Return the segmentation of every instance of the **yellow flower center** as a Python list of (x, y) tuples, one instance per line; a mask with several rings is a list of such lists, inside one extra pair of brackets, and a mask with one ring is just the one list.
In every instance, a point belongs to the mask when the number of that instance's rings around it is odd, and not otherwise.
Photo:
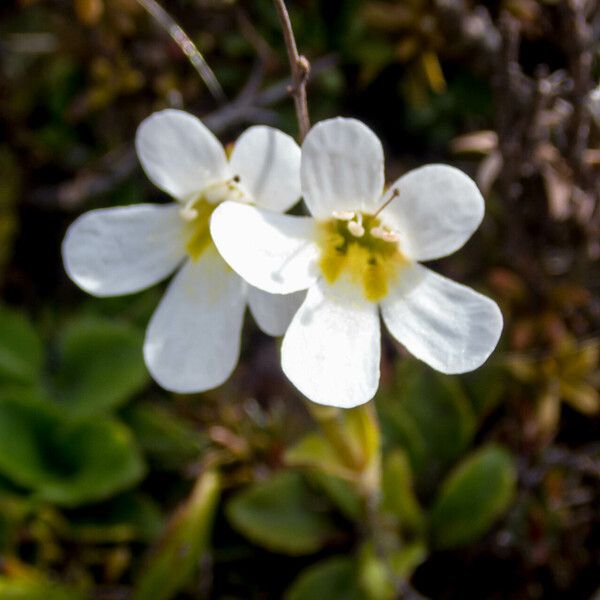
[(209, 229), (210, 218), (217, 205), (226, 200), (230, 200), (242, 202), (246, 202), (250, 199), (241, 185), (239, 176), (237, 175), (226, 181), (216, 183), (207, 187), (195, 198), (189, 201), (181, 210), (181, 216), (186, 222), (186, 242), (185, 247), (190, 259), (196, 260), (213, 244)]
[(390, 285), (397, 276), (402, 267), (408, 262), (399, 249), (398, 238), (394, 232), (384, 226), (376, 216), (359, 213), (336, 213), (332, 219), (320, 223), (319, 245), (321, 249), (319, 265), (325, 279), (331, 284), (337, 281), (341, 275), (346, 275), (352, 282), (361, 286), (367, 299), (374, 302), (379, 301), (387, 295)]
[(210, 218), (217, 205), (207, 202), (201, 195), (197, 200), (187, 206), (182, 210), (186, 212), (184, 218), (186, 221), (186, 250), (189, 256), (193, 260), (197, 260), (212, 243), (209, 226)]

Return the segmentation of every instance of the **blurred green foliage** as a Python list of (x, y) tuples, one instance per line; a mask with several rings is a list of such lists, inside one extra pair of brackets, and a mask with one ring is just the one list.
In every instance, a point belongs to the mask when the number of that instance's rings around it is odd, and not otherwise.
[[(294, 109), (284, 90), (289, 69), (272, 0), (181, 0), (163, 4), (203, 53), (230, 99), (251, 97), (250, 111), (219, 107), (168, 33), (135, 0), (11, 1), (0, 8), (0, 274), (4, 301), (0, 308), (0, 600), (167, 599), (387, 600), (418, 597), (445, 598), (590, 599), (597, 585), (600, 486), (598, 273), (575, 218), (558, 221), (548, 204), (548, 168), (570, 182), (575, 170), (556, 159), (569, 131), (552, 129), (566, 103), (580, 107), (569, 91), (545, 104), (542, 82), (529, 120), (542, 130), (524, 180), (515, 181), (497, 162), (506, 145), (502, 130), (518, 128), (503, 112), (519, 103), (503, 96), (501, 51), (506, 19), (516, 24), (522, 40), (519, 80), (572, 69), (574, 52), (560, 27), (571, 18), (566, 2), (558, 1), (300, 0), (288, 2), (300, 49), (314, 63), (309, 98), (312, 121), (340, 114), (362, 117), (384, 139), (392, 177), (426, 161), (455, 162), (451, 142), (456, 136), (484, 130), (459, 166), (479, 173), (489, 185), (486, 220), (472, 243), (435, 268), (484, 288), (501, 303), (506, 325), (500, 349), (484, 368), (462, 377), (436, 374), (385, 339), (380, 392), (370, 408), (340, 412), (305, 406), (281, 374), (276, 343), (261, 336), (250, 321), (245, 328), (242, 360), (230, 383), (200, 396), (169, 395), (151, 382), (142, 359), (143, 332), (162, 291), (156, 288), (127, 298), (89, 299), (68, 281), (61, 267), (60, 243), (69, 222), (89, 208), (162, 200), (138, 168), (132, 146), (136, 126), (154, 109), (182, 106), (214, 123), (223, 142), (233, 141), (247, 123), (265, 122), (295, 133)], [(578, 207), (586, 205), (583, 176), (574, 195)]]
[(217, 473), (208, 471), (199, 478), (189, 499), (173, 516), (163, 538), (159, 540), (157, 547), (144, 566), (137, 582), (134, 598), (138, 600), (159, 600), (171, 598), (192, 578), (199, 562), (208, 548), (211, 525), (219, 498), (220, 488), (220, 479)]

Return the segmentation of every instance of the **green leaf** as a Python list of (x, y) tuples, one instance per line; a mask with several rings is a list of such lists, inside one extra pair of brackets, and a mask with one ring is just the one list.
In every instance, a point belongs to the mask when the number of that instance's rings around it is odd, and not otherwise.
[(327, 496), (346, 518), (352, 521), (358, 521), (363, 516), (363, 507), (361, 499), (351, 484), (344, 479), (316, 470), (312, 470), (306, 474), (310, 481), (321, 487)]
[(67, 407), (71, 414), (82, 416), (94, 415), (109, 411), (122, 404), (145, 387), (149, 377), (144, 364), (142, 353), (143, 336), (141, 332), (131, 326), (105, 319), (82, 318), (71, 323), (65, 331), (61, 341), (59, 365), (55, 380), (55, 390), (59, 401)]
[(506, 381), (505, 370), (493, 363), (489, 363), (474, 371), (463, 375), (460, 378), (467, 392), (470, 402), (477, 416), (480, 421), (486, 416), (499, 404), (506, 389)]
[(35, 491), (44, 500), (67, 506), (73, 506), (106, 498), (133, 485), (140, 480), (144, 473), (143, 461), (128, 429), (121, 424), (108, 418), (97, 418), (75, 421), (69, 419), (55, 406), (30, 394), (21, 394), (11, 397), (5, 396), (0, 399), (0, 473), (19, 485)]
[(428, 553), (427, 545), (421, 540), (416, 540), (409, 543), (404, 543), (401, 548), (393, 552), (390, 557), (390, 565), (393, 571), (396, 576), (406, 580), (410, 580), (416, 568), (426, 560)]
[(254, 484), (243, 490), (229, 502), (226, 508), (227, 515), (232, 525), (252, 541), (273, 551), (291, 555), (309, 554), (321, 549), (332, 534), (333, 528), (328, 518), (320, 512), (302, 477), (296, 472), (283, 472), (264, 482)]
[(285, 600), (368, 600), (359, 587), (357, 576), (357, 566), (354, 559), (340, 556), (325, 560), (310, 567), (301, 573), (299, 577), (295, 580), (285, 596)]
[(83, 600), (84, 596), (77, 591), (60, 585), (56, 583), (40, 578), (29, 580), (12, 579), (4, 576), (0, 576), (0, 599), (6, 600)]
[[(399, 364), (397, 379), (398, 385), (395, 392), (383, 398), (383, 416), (388, 421), (387, 430), (408, 453), (415, 473), (419, 478), (420, 484), (426, 488), (434, 488), (443, 472), (460, 456), (468, 446), (474, 434), (476, 421), (472, 407), (458, 378), (437, 373), (425, 365), (414, 360), (406, 359)], [(414, 427), (418, 434), (409, 431), (409, 427)], [(417, 439), (424, 447), (415, 446)], [(404, 440), (411, 442), (405, 446)], [(399, 428), (399, 435), (395, 435)]]
[(0, 306), (0, 384), (35, 384), (40, 375), (43, 362), (43, 348), (41, 340), (30, 322), (21, 312), (4, 306)]
[(373, 542), (367, 542), (361, 546), (358, 555), (358, 574), (360, 587), (366, 594), (369, 600), (393, 600), (395, 595), (394, 592), (394, 583), (391, 570), (381, 557), (376, 553)]
[(384, 433), (385, 445), (392, 449), (398, 447), (404, 449), (410, 460), (412, 468), (414, 472), (420, 472), (426, 467), (428, 456), (428, 451), (427, 444), (422, 433), (415, 420), (407, 410), (405, 406), (400, 404), (395, 397), (391, 402), (389, 406), (384, 406), (381, 415), (381, 421), (382, 429)]
[(145, 454), (151, 462), (156, 463), (158, 467), (169, 470), (180, 470), (189, 462), (197, 459), (207, 444), (206, 436), (192, 427), (190, 423), (177, 415), (174, 411), (166, 407), (153, 403), (135, 403), (127, 408), (123, 417), (131, 428)]
[(212, 471), (207, 471), (200, 476), (189, 499), (175, 514), (165, 531), (164, 536), (151, 553), (135, 587), (134, 600), (167, 600), (174, 597), (192, 578), (199, 564), (203, 554), (207, 551), (214, 518), (219, 499), (221, 486), (219, 473)]
[(156, 539), (163, 526), (163, 519), (158, 504), (149, 497), (138, 492), (134, 493), (129, 492), (118, 496), (100, 504), (89, 506), (70, 512), (68, 516), (71, 537), (80, 542), (88, 544), (112, 544), (136, 541), (150, 541)]
[(500, 447), (492, 445), (473, 453), (458, 465), (445, 481), (431, 511), (430, 518), (431, 534), (434, 545), (439, 548), (450, 548), (468, 544), (485, 534), (492, 525), (509, 507), (515, 492), (516, 478), (515, 468), (510, 454)]
[(397, 449), (385, 457), (382, 474), (382, 508), (396, 516), (402, 527), (414, 532), (419, 532), (423, 530), (425, 518), (414, 491), (410, 463), (405, 453), (401, 449)]
[(360, 546), (358, 553), (358, 575), (359, 585), (369, 600), (393, 600), (399, 597), (397, 589), (399, 580), (409, 581), (415, 570), (427, 558), (427, 549), (422, 539), (407, 543), (396, 538), (396, 547), (389, 547), (382, 552), (376, 550), (375, 541), (367, 541)]
[(339, 455), (329, 442), (321, 433), (311, 432), (306, 435), (297, 443), (286, 451), (284, 459), (288, 466), (309, 467), (351, 481), (355, 479), (355, 474), (341, 459)]

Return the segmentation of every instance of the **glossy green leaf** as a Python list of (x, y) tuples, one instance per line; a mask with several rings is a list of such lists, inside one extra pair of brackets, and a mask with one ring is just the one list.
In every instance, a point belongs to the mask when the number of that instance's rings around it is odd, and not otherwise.
[(129, 430), (119, 423), (108, 418), (97, 418), (74, 421), (67, 418), (57, 407), (46, 401), (24, 394), (0, 398), (0, 472), (14, 482), (37, 493), (42, 499), (62, 505), (72, 506), (106, 498), (133, 485), (140, 480), (144, 473), (144, 464)]
[(444, 482), (430, 513), (431, 538), (437, 548), (449, 548), (469, 544), (487, 532), (493, 524), (509, 507), (514, 495), (516, 482), (516, 471), (510, 454), (501, 447), (492, 445), (473, 453), (459, 464)]
[(55, 387), (58, 400), (65, 405), (71, 413), (79, 416), (97, 414), (108, 411), (122, 404), (143, 388), (149, 379), (142, 355), (143, 334), (138, 330), (128, 325), (110, 320), (85, 318), (72, 322), (65, 331), (61, 341), (59, 365), (55, 380)]
[(385, 457), (382, 474), (382, 508), (395, 516), (402, 527), (417, 532), (422, 531), (425, 523), (425, 518), (413, 488), (413, 482), (410, 463), (404, 451), (397, 449)]
[(273, 551), (293, 555), (310, 554), (322, 548), (331, 535), (333, 530), (331, 522), (319, 509), (318, 502), (311, 494), (300, 474), (292, 472), (283, 472), (264, 482), (256, 483), (243, 490), (229, 502), (226, 509), (227, 515), (232, 525), (252, 541)]
[(35, 384), (40, 374), (43, 362), (43, 348), (41, 340), (29, 320), (19, 311), (0, 305), (0, 384)]
[(207, 471), (200, 476), (189, 499), (174, 515), (167, 527), (163, 537), (152, 551), (136, 582), (134, 600), (167, 600), (176, 596), (179, 591), (187, 585), (192, 578), (200, 563), (203, 554), (207, 551), (215, 513), (220, 495), (221, 486), (219, 473), (212, 471)]
[(360, 589), (357, 578), (357, 567), (355, 559), (340, 556), (328, 559), (314, 565), (302, 572), (289, 589), (285, 596), (285, 600), (368, 600)]

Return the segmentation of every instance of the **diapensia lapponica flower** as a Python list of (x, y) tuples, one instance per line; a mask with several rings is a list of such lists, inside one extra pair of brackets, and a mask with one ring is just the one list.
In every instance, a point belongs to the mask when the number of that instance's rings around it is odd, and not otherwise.
[(228, 378), (238, 361), (242, 323), (247, 302), (260, 328), (270, 335), (282, 335), (302, 300), (302, 295), (271, 295), (250, 286), (226, 264), (215, 248), (210, 235), (209, 218), (221, 201), (251, 203), (272, 211), (285, 211), (300, 199), (300, 148), (291, 137), (271, 127), (255, 126), (245, 131), (235, 144), (229, 158), (220, 142), (196, 117), (179, 110), (162, 110), (143, 121), (136, 134), (136, 150), (143, 168), (151, 181), (176, 201), (168, 204), (141, 204), (124, 207), (94, 210), (79, 217), (69, 228), (63, 243), (63, 260), (68, 275), (82, 289), (98, 297), (117, 296), (137, 292), (159, 282), (178, 270), (148, 325), (144, 346), (145, 362), (154, 379), (165, 389), (183, 393), (201, 391), (218, 386)]
[(357, 120), (337, 118), (318, 123), (308, 134), (302, 146), (301, 169), (302, 194), (312, 217), (283, 216), (260, 208), (225, 202), (216, 209), (211, 218), (211, 234), (224, 259), (249, 283), (267, 292), (284, 294), (309, 289), (306, 297), (284, 336), (281, 353), (283, 370), (289, 379), (310, 400), (322, 404), (349, 408), (369, 401), (378, 389), (380, 357), (380, 311), (389, 332), (415, 356), (443, 373), (460, 373), (476, 369), (486, 360), (498, 342), (502, 326), (501, 312), (495, 302), (422, 266), (419, 262), (440, 258), (456, 251), (466, 242), (482, 221), (485, 203), (474, 182), (461, 171), (445, 165), (428, 165), (405, 174), (384, 192), (384, 160), (381, 142), (369, 128)]

